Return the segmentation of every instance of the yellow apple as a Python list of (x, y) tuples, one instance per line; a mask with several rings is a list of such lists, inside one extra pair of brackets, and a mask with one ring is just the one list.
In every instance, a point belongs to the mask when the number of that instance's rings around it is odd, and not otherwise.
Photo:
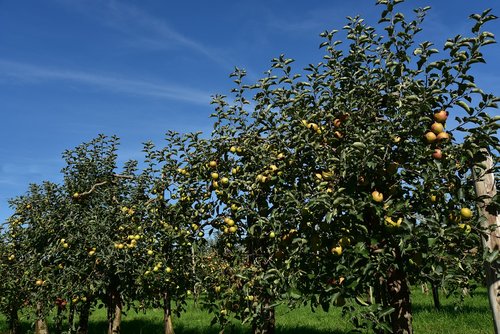
[(376, 202), (382, 202), (384, 198), (383, 194), (380, 192), (376, 190), (375, 189), (372, 193), (372, 199)]
[(444, 127), (443, 124), (436, 122), (434, 122), (431, 126), (431, 131), (435, 133), (436, 135), (444, 131)]
[(341, 255), (343, 250), (342, 251), (342, 246), (338, 245), (340, 246), (333, 247), (331, 250), (331, 253), (335, 255), (339, 256)]
[(424, 135), (424, 136), (427, 143), (431, 143), (435, 142), (437, 138), (436, 134), (430, 131), (428, 132)]
[(461, 207), (460, 213), (462, 218), (464, 219), (468, 219), (472, 218), (473, 214), (471, 210), (468, 208), (464, 208), (466, 207), (462, 208)]
[(442, 132), (438, 134), (436, 138), (437, 138), (438, 141), (446, 141), (450, 139), (450, 135), (446, 132)]

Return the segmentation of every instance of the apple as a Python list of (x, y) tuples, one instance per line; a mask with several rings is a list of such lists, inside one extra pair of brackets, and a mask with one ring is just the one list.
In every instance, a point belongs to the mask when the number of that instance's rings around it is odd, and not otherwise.
[(221, 184), (224, 185), (228, 185), (229, 183), (229, 179), (227, 177), (223, 177), (222, 179), (221, 177)]
[(448, 112), (444, 110), (440, 110), (439, 112), (434, 113), (434, 119), (436, 122), (443, 123), (447, 120), (448, 114)]
[(312, 129), (312, 130), (317, 132), (319, 130), (319, 126), (315, 123), (310, 123), (306, 126), (310, 129)]
[(382, 202), (384, 198), (382, 193), (376, 190), (375, 189), (372, 193), (372, 199), (376, 202)]
[(234, 220), (228, 217), (226, 217), (225, 216), (224, 221), (228, 226), (234, 226), (235, 224)]
[(233, 203), (231, 206), (231, 210), (233, 211), (237, 211), (239, 209), (238, 205), (237, 205)]
[(285, 157), (284, 153), (280, 153), (277, 155), (277, 159), (281, 160), (285, 158)]
[(435, 142), (437, 138), (436, 134), (430, 131), (428, 132), (424, 135), (426, 142), (430, 144), (431, 143)]
[(168, 266), (165, 270), (166, 273), (171, 273), (172, 271), (173, 270), (169, 267)]
[(431, 131), (435, 133), (436, 135), (444, 131), (444, 127), (443, 124), (436, 122), (434, 122), (431, 126)]
[(450, 139), (450, 137), (448, 133), (446, 132), (442, 132), (437, 135), (437, 140), (440, 141), (446, 141)]
[(64, 243), (62, 244), (63, 248), (68, 248), (69, 246), (69, 244), (68, 243)]
[(393, 143), (399, 143), (401, 139), (402, 138), (398, 136), (394, 136), (392, 139)]
[(211, 173), (211, 177), (213, 180), (217, 180), (219, 178), (219, 174), (217, 172), (213, 172)]
[(472, 218), (473, 214), (471, 210), (468, 208), (464, 208), (466, 207), (462, 208), (461, 207), (460, 214), (463, 219), (468, 219)]
[(231, 154), (232, 153), (236, 153), (237, 151), (237, 150), (236, 146), (231, 146), (230, 149)]
[(153, 250), (149, 250), (148, 249), (147, 254), (151, 256), (152, 255), (154, 254)]
[(430, 198), (431, 202), (436, 202), (437, 200), (437, 196), (435, 195), (430, 195)]
[(433, 153), (432, 152), (432, 156), (433, 158), (438, 160), (441, 159), (443, 154), (442, 153), (441, 149), (435, 149)]
[(340, 246), (333, 247), (331, 250), (331, 253), (335, 255), (340, 256), (342, 253), (342, 246), (338, 245)]
[(237, 230), (237, 226), (232, 226), (230, 227), (229, 228), (229, 232), (231, 233), (235, 233)]
[(458, 224), (459, 228), (464, 229), (465, 233), (465, 234), (469, 234), (471, 231), (471, 226), (468, 224), (460, 223), (462, 224)]
[(216, 293), (219, 293), (221, 291), (221, 287), (220, 286), (216, 286), (214, 290), (215, 290)]
[(213, 168), (217, 167), (217, 162), (213, 160), (211, 161), (210, 161), (208, 165), (209, 165), (209, 167)]
[(38, 286), (42, 286), (44, 283), (44, 281), (40, 279), (36, 280), (35, 284)]
[(80, 194), (77, 192), (76, 191), (73, 195), (73, 198), (76, 199), (80, 197)]
[(269, 238), (275, 238), (275, 232), (271, 232), (270, 231)]

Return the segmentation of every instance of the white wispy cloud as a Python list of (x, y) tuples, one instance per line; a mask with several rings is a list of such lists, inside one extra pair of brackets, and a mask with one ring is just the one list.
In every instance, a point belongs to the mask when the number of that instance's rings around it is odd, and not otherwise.
[(205, 44), (180, 32), (170, 25), (166, 19), (153, 15), (138, 7), (121, 1), (109, 0), (92, 1), (70, 0), (57, 0), (58, 2), (89, 16), (98, 21), (99, 23), (123, 34), (127, 37), (124, 41), (128, 46), (157, 50), (161, 49), (168, 50), (179, 47), (193, 51), (205, 57), (220, 66), (226, 70), (232, 70), (235, 62), (226, 55), (222, 49), (217, 49), (211, 46)]
[(44, 66), (23, 63), (0, 59), (0, 83), (22, 82), (35, 84), (40, 82), (55, 81), (64, 81), (96, 87), (108, 91), (118, 93), (124, 93), (134, 95), (151, 96), (164, 99), (185, 101), (194, 104), (207, 105), (210, 101), (210, 93), (195, 89), (171, 84), (128, 79), (112, 76), (74, 70), (70, 70)]

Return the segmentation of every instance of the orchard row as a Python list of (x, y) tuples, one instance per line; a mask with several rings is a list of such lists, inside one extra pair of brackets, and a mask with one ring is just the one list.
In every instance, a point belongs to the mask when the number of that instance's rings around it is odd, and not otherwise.
[(66, 163), (61, 184), (49, 182), (30, 186), (27, 193), (10, 201), (15, 212), (5, 225), (0, 244), (0, 306), (15, 333), (19, 310), (36, 310), (37, 332), (46, 333), (44, 318), (56, 306), (60, 320), (68, 315), (71, 331), (88, 332), (88, 319), (95, 306), (104, 305), (108, 308), (109, 334), (120, 332), (121, 311), (127, 307), (142, 309), (162, 307), (165, 313), (165, 333), (173, 333), (171, 313), (182, 313), (189, 294), (195, 296), (214, 316), (213, 323), (223, 327), (233, 321), (251, 322), (254, 333), (274, 333), (274, 309), (277, 304), (297, 305), (308, 302), (314, 308), (342, 307), (358, 328), (381, 332), (412, 333), (410, 285), (426, 283), (452, 291), (467, 291), (483, 283), (482, 263), (497, 261), (498, 254), (481, 249), (481, 240), (488, 232), (476, 205), (483, 203), (474, 190), (474, 177), (492, 172), (483, 163), (489, 151), (498, 167), (498, 117), (490, 117), (488, 110), (497, 106), (499, 99), (478, 89), (469, 71), (473, 64), (482, 62), (481, 48), (494, 41), (491, 33), (482, 31), (482, 24), (494, 18), (488, 11), (475, 16), (471, 37), (458, 36), (447, 41), (442, 59), (430, 42), (412, 43), (428, 8), (419, 9), (411, 21), (394, 11), (400, 1), (377, 1), (383, 7), (380, 25), (384, 28), (383, 38), (360, 18), (350, 18), (345, 28), (346, 46), (333, 39), (337, 31), (323, 33), (324, 60), (295, 74), (284, 55), (272, 60), (272, 68), (256, 84), (246, 84), (245, 72), (238, 69), (231, 75), (235, 83), (231, 103), (226, 96), (214, 96), (214, 129), (211, 135), (168, 133), (160, 148), (151, 143), (144, 144), (144, 160), (118, 164), (118, 138), (102, 135), (63, 154)]

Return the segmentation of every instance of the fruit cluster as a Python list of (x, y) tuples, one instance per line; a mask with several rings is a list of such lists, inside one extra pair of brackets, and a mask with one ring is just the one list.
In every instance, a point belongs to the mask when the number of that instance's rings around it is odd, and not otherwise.
[[(433, 116), (434, 122), (424, 136), (427, 143), (432, 144), (437, 142), (440, 143), (449, 140), (450, 136), (444, 129), (446, 120), (448, 116), (448, 112), (444, 110), (441, 110), (433, 114), (435, 115)], [(433, 158), (438, 160), (442, 158), (443, 155), (440, 147), (436, 147), (432, 155)]]

